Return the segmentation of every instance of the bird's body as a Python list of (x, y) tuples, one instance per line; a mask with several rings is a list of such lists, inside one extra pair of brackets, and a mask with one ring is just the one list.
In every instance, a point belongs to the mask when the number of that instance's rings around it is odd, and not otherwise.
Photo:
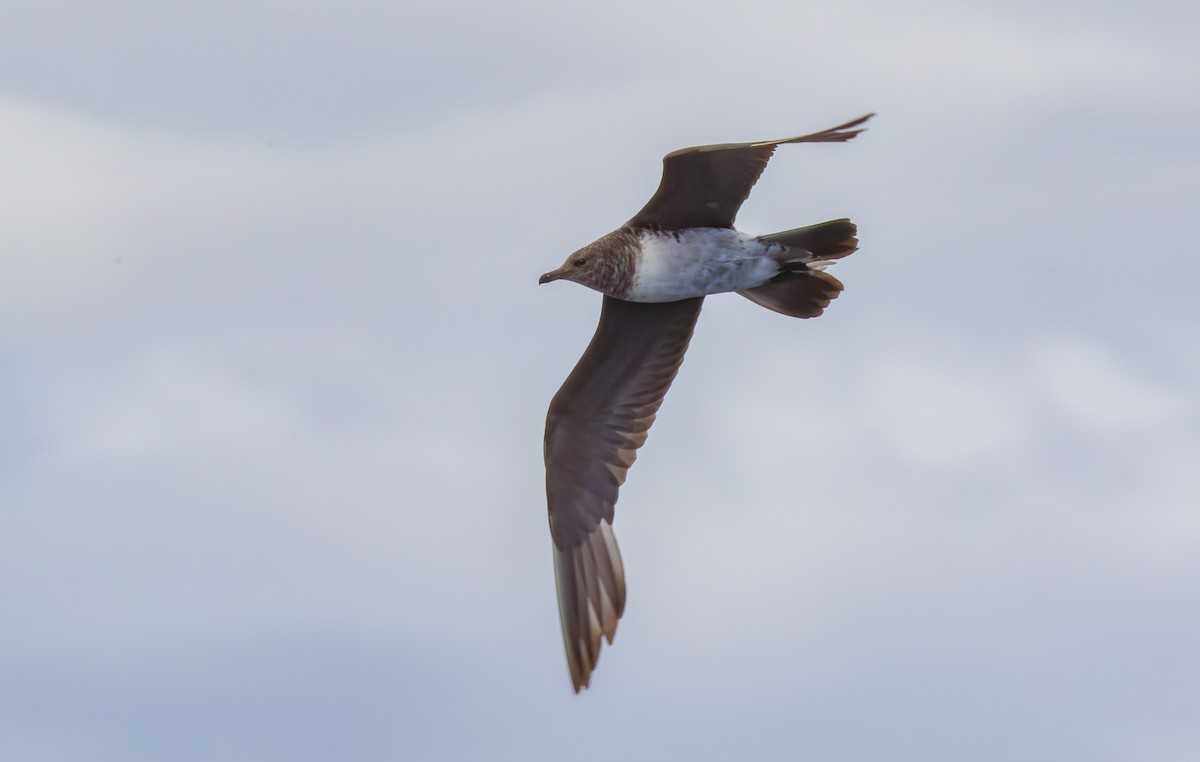
[(672, 232), (642, 231), (639, 237), (640, 254), (630, 288), (624, 296), (614, 295), (630, 301), (645, 302), (671, 302), (694, 297), (753, 288), (764, 284), (781, 271), (782, 266), (777, 258), (786, 252), (786, 247), (764, 241), (729, 228), (691, 228)]
[(633, 302), (667, 302), (761, 286), (783, 270), (788, 259), (804, 261), (803, 255), (790, 256), (786, 246), (757, 238), (730, 228), (708, 227), (663, 231), (624, 226), (581, 249), (573, 258), (602, 259), (607, 263), (606, 276), (594, 286), (608, 296)]
[(611, 643), (625, 603), (625, 572), (611, 527), (617, 495), (683, 359), (705, 295), (733, 291), (776, 312), (795, 317), (817, 317), (843, 287), (823, 270), (828, 264), (857, 250), (856, 226), (844, 219), (757, 237), (733, 230), (734, 217), (778, 144), (809, 142), (843, 142), (854, 137), (870, 115), (829, 130), (779, 141), (705, 146), (675, 151), (665, 157), (662, 181), (651, 201), (628, 223), (572, 254), (561, 267), (542, 276), (540, 282), (569, 279), (605, 294), (599, 325), (588, 348), (550, 404), (545, 435), (547, 494), (561, 622), (574, 690), (587, 686), (599, 655), (602, 636)]

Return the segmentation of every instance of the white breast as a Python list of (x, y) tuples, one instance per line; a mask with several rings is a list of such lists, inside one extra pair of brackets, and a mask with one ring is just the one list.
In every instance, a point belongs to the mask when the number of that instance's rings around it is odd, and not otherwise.
[(693, 228), (670, 233), (642, 232), (639, 242), (641, 249), (630, 290), (626, 298), (631, 301), (650, 302), (665, 302), (754, 287), (762, 284), (779, 272), (779, 267), (768, 252), (772, 246), (733, 230), (721, 228)]

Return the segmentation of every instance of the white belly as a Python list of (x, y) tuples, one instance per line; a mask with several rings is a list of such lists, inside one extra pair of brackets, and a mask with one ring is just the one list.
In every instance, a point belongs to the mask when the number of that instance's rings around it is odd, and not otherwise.
[(668, 302), (699, 296), (755, 287), (764, 283), (779, 272), (779, 266), (770, 255), (770, 250), (783, 248), (761, 242), (750, 236), (730, 229), (718, 228), (695, 228), (671, 233), (643, 232), (640, 239), (641, 249), (632, 284), (626, 299), (641, 302)]

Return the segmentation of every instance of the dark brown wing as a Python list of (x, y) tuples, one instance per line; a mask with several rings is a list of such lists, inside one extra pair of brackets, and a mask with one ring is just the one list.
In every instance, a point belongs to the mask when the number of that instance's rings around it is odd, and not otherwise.
[(772, 141), (702, 146), (682, 149), (668, 154), (663, 158), (663, 174), (657, 191), (644, 208), (626, 224), (633, 226), (667, 230), (675, 230), (696, 227), (732, 227), (738, 210), (749, 194), (778, 145), (807, 142), (845, 142), (864, 130), (849, 129), (864, 123), (875, 114), (869, 114), (856, 120), (813, 134)]
[(633, 303), (605, 296), (598, 328), (585, 352), (549, 406), (545, 436), (549, 520), (553, 543), (560, 615), (571, 678), (576, 692), (587, 685), (599, 655), (601, 634), (611, 643), (626, 600), (622, 562), (611, 527), (618, 492), (685, 354), (704, 297), (669, 303)]

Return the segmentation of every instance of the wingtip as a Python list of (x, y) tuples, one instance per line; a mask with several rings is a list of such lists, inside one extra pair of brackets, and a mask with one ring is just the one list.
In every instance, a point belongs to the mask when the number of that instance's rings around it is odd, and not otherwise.
[[(846, 141), (852, 139), (859, 134), (869, 129), (864, 126), (860, 127), (877, 115), (875, 111), (869, 113), (841, 125), (836, 126), (820, 134), (827, 135), (832, 140)], [(858, 127), (860, 129), (851, 129)]]
[(580, 694), (584, 688), (588, 687), (588, 679), (581, 680), (583, 681), (578, 680), (574, 674), (571, 675), (571, 680), (573, 692), (576, 695)]
[(794, 143), (814, 143), (845, 142), (850, 140), (868, 128), (851, 129), (864, 124), (876, 115), (874, 111), (845, 123), (817, 132), (790, 138), (762, 142), (753, 144), (755, 147), (772, 146)]
[(625, 586), (623, 565), (609, 521), (601, 518), (596, 529), (579, 545), (573, 548), (556, 549), (554, 556), (563, 638), (572, 686), (576, 694), (587, 687), (600, 657), (602, 641), (612, 645), (625, 602)]

